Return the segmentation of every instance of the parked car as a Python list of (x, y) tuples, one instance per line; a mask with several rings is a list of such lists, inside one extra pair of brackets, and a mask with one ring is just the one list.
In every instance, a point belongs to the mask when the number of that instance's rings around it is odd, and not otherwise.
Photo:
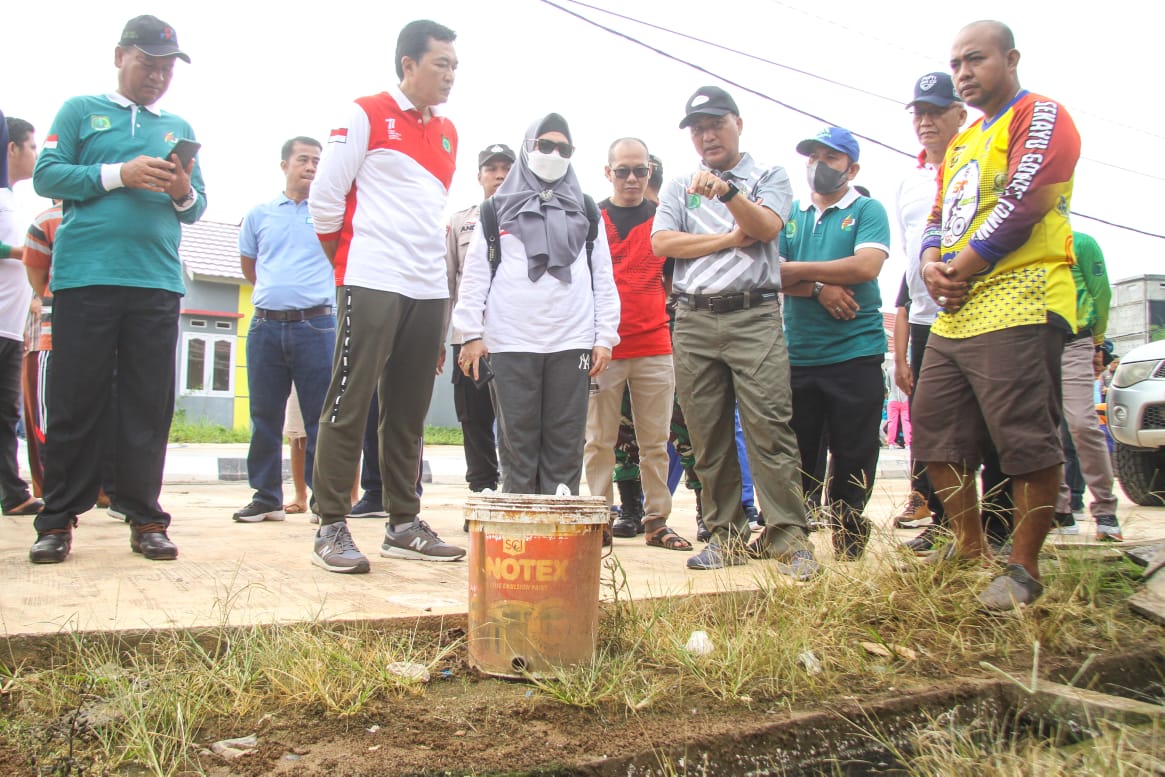
[(1165, 341), (1156, 341), (1133, 349), (1123, 357), (1115, 373), (1107, 395), (1107, 422), (1115, 444), (1113, 455), (1115, 473), (1128, 497), (1141, 506), (1165, 506)]

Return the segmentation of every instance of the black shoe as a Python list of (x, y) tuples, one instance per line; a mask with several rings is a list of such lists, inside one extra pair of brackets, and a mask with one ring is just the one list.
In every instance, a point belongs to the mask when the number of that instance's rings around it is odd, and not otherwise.
[(622, 513), (611, 523), (611, 529), (613, 536), (623, 538), (633, 538), (645, 532), (642, 520), (640, 516), (629, 515)]
[(388, 517), (388, 513), (384, 510), (382, 499), (378, 498), (371, 498), (366, 493), (350, 510), (346, 517), (355, 518), (384, 518)]
[(131, 537), (130, 544), (132, 552), (141, 554), (146, 558), (152, 560), (175, 560), (178, 555), (178, 548), (168, 537), (164, 525), (153, 523), (147, 524), (131, 525)]
[[(633, 537), (646, 532), (642, 522), (644, 517), (643, 493), (640, 479), (620, 481), (616, 483), (620, 494), (621, 510), (621, 518), (616, 520), (612, 528), (615, 537)], [(634, 533), (626, 533), (634, 526)], [(620, 526), (623, 522), (622, 533)]]
[(742, 507), (748, 520), (751, 532), (758, 532), (762, 530), (765, 524), (762, 513), (752, 504), (742, 504)]
[(708, 543), (712, 536), (712, 532), (708, 529), (703, 520), (701, 490), (695, 490), (696, 504), (696, 519), (697, 529), (696, 538), (698, 542)]
[(285, 521), (285, 510), (279, 506), (269, 506), (253, 501), (234, 513), (232, 517), (235, 522), (252, 523), (262, 522), (266, 520), (275, 521)]
[(44, 564), (49, 563), (59, 563), (65, 560), (71, 549), (71, 531), (67, 529), (52, 529), (45, 532), (38, 532), (37, 541), (30, 547), (29, 558), (32, 563)]
[(927, 553), (933, 550), (940, 539), (944, 537), (947, 533), (942, 527), (932, 524), (924, 529), (922, 533), (910, 540), (903, 543), (903, 546), (915, 554), (920, 554)]
[(861, 558), (868, 542), (871, 531), (871, 524), (863, 515), (850, 515), (844, 517), (833, 527), (832, 542), (837, 560), (844, 561), (854, 561)]

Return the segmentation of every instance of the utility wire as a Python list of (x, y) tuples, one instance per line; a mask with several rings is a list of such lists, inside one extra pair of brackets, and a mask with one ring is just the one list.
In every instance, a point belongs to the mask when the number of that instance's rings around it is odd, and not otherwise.
[[(626, 21), (770, 65), (836, 86), (900, 106), (904, 105), (902, 100), (839, 81), (721, 44), (597, 6), (578, 0), (562, 0), (573, 5), (592, 10)], [(1165, 176), (1125, 167), (1082, 155), (1081, 159), (1091, 163), (1158, 181), (1165, 181)], [(835, 21), (803, 11), (778, 0), (771, 0), (775, 3), (844, 29), (852, 29)], [(905, 48), (897, 47), (912, 54), (922, 55)], [(1110, 122), (1134, 130), (1141, 131), (1134, 127)], [(877, 38), (871, 38), (884, 43), (889, 43)], [(608, 32), (616, 32), (604, 27)], [(592, 21), (576, 14), (580, 18)]]
[[(830, 126), (837, 126), (835, 122), (787, 103), (659, 48), (562, 6), (552, 0), (537, 0), (540, 2), (588, 24), (677, 63), (706, 74), (716, 79), (794, 112)], [(1165, 240), (1165, 234), (1159, 234), (1102, 219), (1075, 211), (1071, 211), (1072, 215), (1134, 233)], [(872, 137), (850, 130), (851, 134), (877, 146), (899, 155), (913, 159), (915, 155)], [(652, 27), (653, 25), (574, 0), (562, 0), (578, 5)], [(679, 35), (683, 34), (657, 27), (656, 28)]]
[[(914, 50), (904, 46), (897, 42), (871, 35), (867, 31), (856, 29), (834, 19), (820, 15), (782, 0), (767, 0), (770, 4), (782, 7), (847, 31), (864, 39), (874, 40), (888, 47), (913, 55), (924, 61), (933, 62), (934, 57)], [(1165, 140), (1165, 135), (1148, 130), (1141, 127), (1126, 123), (1083, 109), (1075, 109), (1071, 112), (1077, 115), (1086, 115), (1111, 125), (1157, 139)]]

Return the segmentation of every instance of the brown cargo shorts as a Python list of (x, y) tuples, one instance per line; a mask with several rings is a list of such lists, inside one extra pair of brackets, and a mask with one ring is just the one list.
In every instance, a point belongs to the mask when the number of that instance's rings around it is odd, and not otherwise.
[(1064, 462), (1059, 428), (1062, 408), (1061, 357), (1066, 337), (1065, 330), (1050, 324), (1013, 327), (968, 338), (950, 339), (931, 333), (924, 355), (912, 408), (913, 437), (912, 454), (917, 461), (953, 463), (972, 471), (979, 469), (989, 445), (994, 444), (1004, 473), (1011, 476), (1025, 475)]

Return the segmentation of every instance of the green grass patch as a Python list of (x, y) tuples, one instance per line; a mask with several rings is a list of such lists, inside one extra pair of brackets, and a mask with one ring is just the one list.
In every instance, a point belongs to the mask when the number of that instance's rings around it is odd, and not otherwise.
[(250, 431), (232, 429), (201, 419), (190, 419), (184, 409), (175, 409), (169, 436), (169, 443), (206, 443), (211, 444), (248, 443), (250, 439)]
[(449, 427), (425, 426), (424, 440), (427, 445), (455, 445), (459, 446), (463, 444), (463, 434), (460, 427)]

